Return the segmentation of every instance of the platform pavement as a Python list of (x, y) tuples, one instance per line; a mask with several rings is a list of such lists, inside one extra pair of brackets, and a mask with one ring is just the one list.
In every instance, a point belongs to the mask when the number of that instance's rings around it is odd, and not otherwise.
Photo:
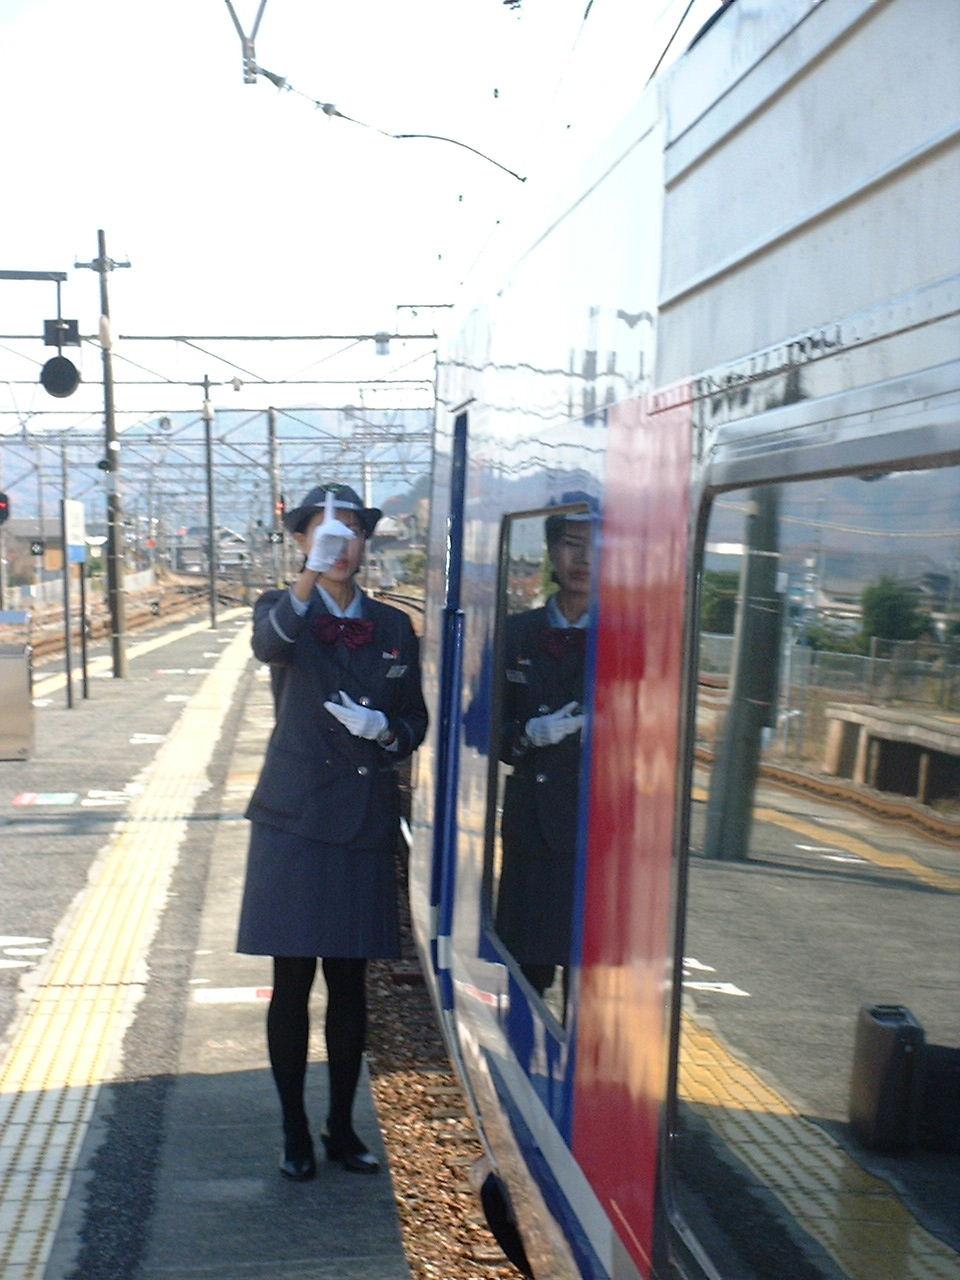
[[(280, 1140), (279, 1113), (266, 1055), (263, 1029), (270, 961), (234, 953), (247, 838), (247, 823), (238, 816), (256, 779), (273, 715), (267, 669), (260, 667), (250, 689), (226, 779), (223, 816), (215, 836), (177, 1080), (172, 1097), (148, 1247), (139, 1280), (247, 1280), (402, 1280), (410, 1274), (400, 1244), (392, 1188), (366, 1074), (361, 1081), (355, 1113), (356, 1126), (383, 1164), (379, 1177), (357, 1176), (321, 1160), (315, 1182), (295, 1185), (281, 1178), (276, 1168)], [(326, 1072), (322, 1064), (323, 981), (319, 977), (312, 1004), (312, 1029), (307, 1111), (318, 1130), (326, 1109)]]
[[(233, 950), (247, 836), (242, 810), (260, 762), (272, 715), (267, 674), (250, 661), (240, 676), (230, 705), (221, 717), (221, 741), (209, 760), (207, 801), (193, 812), (156, 935), (147, 954), (148, 982), (123, 1044), (122, 1066), (101, 1084), (73, 1163), (70, 1188), (45, 1268), (13, 1261), (16, 1275), (47, 1280), (186, 1280), (244, 1280), (248, 1277), (295, 1280), (408, 1280), (409, 1271), (400, 1242), (390, 1179), (366, 1077), (360, 1087), (355, 1124), (384, 1164), (379, 1177), (363, 1178), (322, 1162), (315, 1182), (291, 1185), (278, 1175), (279, 1113), (266, 1057), (264, 1019), (270, 976), (268, 959), (237, 956)], [(322, 1065), (322, 980), (314, 996), (308, 1110), (318, 1128), (325, 1111), (325, 1070)], [(144, 691), (136, 679), (110, 683), (110, 722), (100, 721), (99, 732), (126, 743), (132, 713)], [(42, 758), (32, 760), (30, 784), (38, 790), (63, 788), (62, 758), (48, 771)], [(194, 636), (171, 640), (166, 661), (176, 662), (180, 647), (210, 642)], [(196, 691), (199, 702), (212, 675)]]

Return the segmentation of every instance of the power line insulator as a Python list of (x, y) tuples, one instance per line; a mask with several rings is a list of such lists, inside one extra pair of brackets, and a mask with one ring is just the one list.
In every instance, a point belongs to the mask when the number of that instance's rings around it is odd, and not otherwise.
[(243, 79), (245, 84), (255, 84), (257, 80), (257, 72), (254, 43), (251, 37), (244, 37), (242, 44), (243, 50)]

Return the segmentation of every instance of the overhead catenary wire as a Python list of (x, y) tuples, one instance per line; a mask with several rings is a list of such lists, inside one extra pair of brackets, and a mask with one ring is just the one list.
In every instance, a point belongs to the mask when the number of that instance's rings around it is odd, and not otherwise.
[(300, 373), (304, 373), (320, 364), (327, 362), (355, 348), (364, 339), (357, 339), (348, 343), (343, 347), (303, 366), (296, 372)]
[(654, 79), (672, 45), (693, 7), (695, 0), (689, 0), (680, 19), (676, 25), (670, 37), (664, 46), (661, 53), (648, 77), (647, 84)]
[[(175, 385), (174, 381), (164, 375), (137, 362), (119, 352), (114, 348), (112, 352), (114, 358), (152, 375), (161, 382)], [(100, 349), (101, 345), (99, 338), (93, 338), (83, 337), (82, 342)]]
[(258, 66), (255, 69), (257, 75), (264, 77), (282, 91), (292, 93), (307, 100), (316, 108), (329, 117), (338, 118), (394, 140), (431, 140), (448, 143), (466, 150), (488, 162), (520, 182), (526, 182), (526, 178), (490, 156), (469, 144), (447, 136), (431, 133), (410, 132), (398, 133), (373, 125), (340, 111), (334, 104), (317, 99), (293, 86), (285, 77)]
[(239, 372), (262, 383), (266, 383), (269, 381), (258, 374), (237, 364), (223, 356), (218, 355), (208, 350), (197, 343), (188, 339), (182, 339), (184, 345), (188, 346), (195, 350), (235, 369)]

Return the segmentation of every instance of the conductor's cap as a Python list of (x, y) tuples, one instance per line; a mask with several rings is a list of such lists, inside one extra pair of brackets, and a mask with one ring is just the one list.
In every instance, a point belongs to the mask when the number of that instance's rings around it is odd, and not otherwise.
[(579, 505), (580, 509), (557, 512), (548, 516), (545, 521), (545, 535), (548, 542), (553, 542), (561, 536), (565, 524), (573, 522), (581, 523), (598, 521), (600, 514), (600, 506), (597, 498), (583, 491), (568, 491), (556, 498), (551, 499), (549, 505), (560, 507)]
[(382, 515), (381, 509), (364, 507), (360, 497), (350, 486), (334, 483), (325, 483), (310, 490), (298, 506), (286, 512), (283, 518), (284, 525), (293, 532), (301, 532), (317, 512), (324, 510), (327, 492), (333, 492), (335, 508), (355, 511), (358, 515), (366, 537), (371, 536)]

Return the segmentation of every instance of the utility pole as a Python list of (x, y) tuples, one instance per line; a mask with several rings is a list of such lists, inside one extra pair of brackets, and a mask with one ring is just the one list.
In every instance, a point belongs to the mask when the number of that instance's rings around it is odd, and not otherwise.
[(775, 727), (782, 623), (782, 600), (776, 589), (779, 560), (779, 493), (776, 486), (766, 486), (752, 491), (751, 512), (747, 519), (738, 600), (738, 612), (728, 707), (721, 748), (712, 772), (707, 810), (704, 857), (735, 861), (748, 859), (755, 787), (759, 768), (763, 727)]
[(98, 231), (98, 257), (89, 263), (76, 262), (74, 267), (95, 270), (99, 276), (101, 317), (99, 328), (102, 358), (104, 397), (105, 455), (102, 465), (107, 482), (107, 572), (108, 600), (111, 624), (111, 646), (114, 678), (125, 678), (127, 673), (123, 530), (119, 485), (119, 445), (116, 436), (109, 301), (107, 281), (108, 273), (117, 268), (129, 268), (131, 263), (115, 261), (107, 256), (104, 230)]
[(217, 629), (217, 607), (216, 576), (217, 568), (214, 491), (213, 478), (212, 433), (214, 411), (209, 397), (210, 391), (209, 379), (206, 374), (203, 381), (204, 397), (202, 412), (204, 427), (208, 532), (207, 547), (210, 621), (212, 629)]
[(155, 564), (163, 565), (167, 546), (167, 536), (165, 520), (165, 494), (159, 490), (156, 495), (156, 541)]
[[(5, 609), (8, 598), (8, 574), (6, 552), (5, 524), (0, 522), (0, 610)], [(3, 491), (4, 477), (5, 452), (0, 448), (0, 491)]]
[(274, 535), (278, 532), (282, 533), (282, 523), (278, 518), (280, 492), (277, 462), (277, 416), (275, 408), (269, 407), (268, 412), (268, 464), (270, 495), (270, 548), (272, 579), (272, 584), (275, 588), (281, 585), (280, 565), (282, 543), (275, 542)]
[[(68, 710), (74, 707), (71, 607), (71, 569), (67, 533), (67, 504), (69, 499), (66, 433), (60, 436), (61, 496), (62, 573), (63, 608), (64, 620), (64, 641), (66, 688), (66, 703)], [(83, 620), (81, 616), (81, 633), (83, 628)]]
[(45, 514), (42, 449), (39, 437), (36, 442), (36, 464), (38, 519), (38, 539), (43, 550), (41, 554), (35, 557), (34, 564), (34, 574), (36, 590), (36, 600), (38, 608), (43, 604), (43, 576), (45, 556)]

